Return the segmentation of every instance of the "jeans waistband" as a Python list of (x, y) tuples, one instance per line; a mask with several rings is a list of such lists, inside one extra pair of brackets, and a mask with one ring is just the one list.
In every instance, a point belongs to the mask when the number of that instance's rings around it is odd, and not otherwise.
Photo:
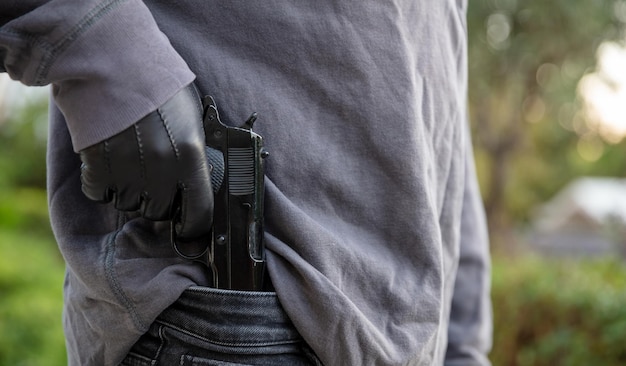
[(201, 338), (216, 344), (231, 346), (257, 346), (282, 344), (298, 342), (303, 340), (284, 311), (274, 292), (260, 292), (224, 290), (205, 287), (193, 286), (183, 292), (180, 298), (160, 315), (157, 321), (170, 327), (175, 328), (190, 335)]

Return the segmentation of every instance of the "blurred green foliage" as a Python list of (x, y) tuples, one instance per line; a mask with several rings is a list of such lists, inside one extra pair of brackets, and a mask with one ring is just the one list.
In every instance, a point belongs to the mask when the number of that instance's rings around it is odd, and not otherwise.
[(20, 189), (8, 194), (4, 190), (0, 197), (0, 365), (40, 366), (67, 365), (61, 318), (62, 308), (62, 287), (64, 276), (64, 265), (51, 234), (48, 221), (45, 194), (43, 190), (29, 189)]
[(526, 366), (589, 365), (617, 366), (626, 364), (626, 305), (626, 265), (614, 259), (578, 261), (560, 261), (528, 256), (516, 258), (497, 258), (494, 262), (492, 295), (495, 321), (494, 348), (491, 357), (494, 365)]
[(36, 234), (51, 240), (52, 236), (48, 215), (46, 201), (46, 192), (42, 189), (23, 187), (25, 188), (11, 187), (13, 188), (0, 189), (0, 228), (16, 232), (26, 232), (31, 235)]
[(25, 186), (34, 188), (45, 189), (46, 179), (46, 167), (45, 162), (47, 118), (47, 103), (43, 100), (36, 99), (19, 109), (13, 109), (5, 121), (0, 120), (0, 188), (17, 187)]
[(49, 223), (45, 188), (46, 176), (45, 165), (47, 102), (36, 98), (24, 104), (24, 108), (12, 109), (6, 120), (0, 121), (0, 355), (0, 365), (41, 366), (67, 365), (62, 325), (62, 291), (64, 276), (64, 264), (54, 240)]
[[(512, 226), (529, 219), (530, 210), (539, 203), (544, 202), (573, 178), (582, 175), (624, 176), (626, 172), (626, 143), (608, 142), (602, 140), (587, 124), (581, 111), (582, 103), (577, 84), (585, 74), (594, 70), (596, 63), (596, 50), (601, 43), (610, 40), (624, 42), (624, 27), (626, 3), (622, 0), (553, 0), (549, 1), (493, 0), (469, 1), (468, 17), (469, 39), (469, 100), (479, 177), (494, 243), (500, 244), (498, 233), (508, 238)], [(581, 143), (595, 146), (601, 155), (592, 161), (580, 154)]]

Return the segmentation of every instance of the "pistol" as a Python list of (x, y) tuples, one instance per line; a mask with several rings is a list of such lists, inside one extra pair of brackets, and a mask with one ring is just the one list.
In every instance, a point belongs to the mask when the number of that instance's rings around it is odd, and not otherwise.
[(185, 254), (173, 238), (173, 247), (179, 255), (188, 259), (201, 260), (207, 264), (212, 273), (213, 287), (223, 289), (251, 291), (259, 291), (263, 289), (265, 273), (265, 259), (263, 239), (264, 161), (269, 154), (263, 147), (263, 138), (251, 129), (258, 115), (254, 113), (239, 127), (231, 127), (221, 121), (215, 101), (210, 95), (202, 100), (204, 110), (203, 123), (205, 132), (206, 152), (211, 169), (211, 179), (214, 195), (214, 216), (211, 236), (205, 250), (201, 254), (193, 255)]

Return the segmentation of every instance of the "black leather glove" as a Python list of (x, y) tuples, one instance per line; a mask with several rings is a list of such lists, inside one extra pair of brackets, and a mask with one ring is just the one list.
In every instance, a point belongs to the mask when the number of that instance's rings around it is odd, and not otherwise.
[(210, 171), (205, 152), (205, 140), (202, 122), (202, 106), (197, 92), (193, 84), (179, 92), (162, 106), (119, 134), (79, 152), (82, 161), (81, 174), (82, 190), (89, 199), (102, 202), (113, 202), (116, 208), (123, 211), (139, 211), (143, 217), (154, 221), (175, 220), (176, 235), (182, 240), (190, 240), (207, 234), (212, 224), (213, 206), (213, 193), (210, 180)]

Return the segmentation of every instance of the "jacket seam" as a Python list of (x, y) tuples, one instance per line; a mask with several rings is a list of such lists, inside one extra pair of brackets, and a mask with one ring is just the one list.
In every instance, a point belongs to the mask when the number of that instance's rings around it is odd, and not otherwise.
[(118, 215), (118, 227), (114, 233), (110, 237), (106, 245), (104, 266), (105, 276), (111, 290), (116, 298), (127, 311), (131, 318), (133, 323), (138, 330), (144, 331), (148, 328), (146, 324), (138, 313), (136, 307), (133, 302), (124, 291), (118, 279), (116, 272), (114, 268), (117, 236), (121, 231), (121, 229), (126, 220), (124, 215), (121, 211)]
[(43, 57), (36, 73), (35, 82), (36, 85), (44, 85), (46, 77), (55, 60), (57, 59), (58, 55), (68, 48), (80, 35), (92, 27), (96, 22), (98, 20), (110, 12), (118, 5), (128, 0), (111, 0), (98, 5), (85, 15), (80, 22), (70, 29), (61, 39), (51, 46), (47, 53)]
[(60, 40), (53, 44), (42, 37), (39, 37), (30, 33), (24, 32), (6, 27), (0, 28), (0, 34), (4, 34), (23, 39), (25, 43), (33, 47), (38, 47), (42, 49), (44, 53), (34, 79), (34, 85), (46, 85), (45, 79), (52, 65), (60, 53), (66, 49), (84, 32), (94, 25), (96, 21), (110, 12), (118, 5), (128, 0), (109, 0), (108, 2), (102, 3), (97, 6), (85, 15), (80, 22), (70, 29)]
[[(35, 36), (29, 33), (23, 32), (8, 27), (0, 28), (0, 34), (2, 34), (10, 37), (17, 38), (19, 42), (25, 43), (30, 48), (39, 48), (43, 50), (46, 55), (52, 51), (54, 47), (50, 42), (48, 42), (40, 37)], [(5, 68), (4, 65), (0, 65), (2, 72), (7, 72), (6, 66)]]
[(44, 50), (44, 51), (49, 52), (53, 49), (53, 45), (41, 38), (28, 33), (22, 32), (18, 30), (12, 29), (8, 27), (0, 28), (0, 34), (5, 34), (9, 36), (14, 36), (22, 39), (26, 41), (26, 43), (34, 46), (38, 46)]

